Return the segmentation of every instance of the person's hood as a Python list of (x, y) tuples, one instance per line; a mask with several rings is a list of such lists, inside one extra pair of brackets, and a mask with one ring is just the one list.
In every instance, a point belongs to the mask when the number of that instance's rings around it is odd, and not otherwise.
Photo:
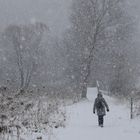
[(104, 96), (100, 93), (98, 93), (97, 96), (98, 97), (100, 98)]

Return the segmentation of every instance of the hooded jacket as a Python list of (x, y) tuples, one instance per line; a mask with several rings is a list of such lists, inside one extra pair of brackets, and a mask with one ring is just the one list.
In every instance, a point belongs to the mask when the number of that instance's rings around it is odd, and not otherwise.
[[(98, 116), (102, 116), (101, 115), (103, 116), (107, 114), (106, 113), (105, 107), (108, 111), (109, 109), (109, 107), (107, 103), (103, 97), (101, 93), (100, 92), (97, 96), (97, 97), (94, 102), (93, 111), (94, 113), (96, 109), (96, 111)], [(103, 102), (102, 103), (102, 107), (100, 109), (97, 104), (98, 104), (99, 101)]]

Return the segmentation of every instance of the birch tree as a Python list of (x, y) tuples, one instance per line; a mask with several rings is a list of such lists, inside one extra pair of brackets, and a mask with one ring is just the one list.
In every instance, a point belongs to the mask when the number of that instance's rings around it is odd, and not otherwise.
[[(86, 91), (89, 79), (89, 77), (91, 73), (91, 66), (92, 62), (94, 59), (94, 53), (100, 49), (100, 48), (105, 49), (107, 45), (108, 46), (114, 46), (111, 44), (115, 44), (114, 40), (118, 40), (120, 42), (126, 39), (125, 37), (120, 39), (120, 34), (116, 31), (119, 31), (123, 26), (123, 28), (127, 27), (127, 20), (126, 20), (123, 8), (123, 1), (117, 0), (76, 0), (73, 5), (73, 11), (71, 15), (71, 21), (72, 25), (70, 31), (69, 29), (70, 38), (68, 39), (71, 42), (68, 49), (68, 53), (71, 55), (68, 55), (68, 60), (71, 64), (72, 68), (70, 69), (76, 69), (77, 73), (79, 73), (78, 80), (79, 85), (76, 86), (80, 88), (81, 94), (82, 92), (81, 97), (84, 98), (86, 97)], [(70, 57), (73, 56), (74, 54), (74, 57)]]

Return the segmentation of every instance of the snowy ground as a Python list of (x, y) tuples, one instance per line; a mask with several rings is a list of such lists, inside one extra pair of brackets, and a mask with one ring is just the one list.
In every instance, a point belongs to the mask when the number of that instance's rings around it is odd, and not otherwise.
[(97, 90), (92, 88), (93, 89), (89, 88), (91, 89), (88, 89), (88, 99), (67, 107), (66, 107), (68, 119), (67, 117), (67, 123), (65, 128), (60, 128), (56, 129), (52, 132), (48, 133), (52, 135), (49, 135), (44, 132), (45, 133), (35, 133), (31, 135), (29, 132), (29, 136), (26, 132), (26, 138), (24, 137), (25, 140), (37, 140), (37, 137), (42, 137), (42, 140), (140, 140), (140, 119), (138, 119), (130, 120), (130, 111), (129, 107), (121, 104), (118, 101), (107, 96), (104, 96), (110, 108), (110, 112), (105, 116), (104, 121), (105, 119), (104, 127), (102, 128), (98, 127), (97, 118), (97, 116), (92, 113), (94, 99), (96, 98)]
[(140, 140), (140, 125), (139, 120), (130, 120), (129, 113), (129, 108), (118, 103), (113, 99), (106, 96), (104, 96), (110, 107), (110, 112), (106, 114), (104, 126), (103, 128), (98, 127), (97, 122), (97, 116), (92, 114), (93, 102), (96, 96), (96, 89), (88, 89), (88, 100), (84, 101), (81, 101), (81, 102), (68, 107), (69, 118), (68, 121), (66, 128), (60, 128), (54, 131), (54, 135), (49, 139), (54, 140), (103, 140)]

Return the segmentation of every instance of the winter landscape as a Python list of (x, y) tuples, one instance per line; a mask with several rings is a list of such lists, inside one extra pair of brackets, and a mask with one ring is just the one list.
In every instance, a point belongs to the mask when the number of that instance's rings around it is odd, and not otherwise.
[(140, 1), (138, 0), (53, 0), (0, 0), (0, 93), (0, 140), (94, 140), (140, 140), (140, 38)]

